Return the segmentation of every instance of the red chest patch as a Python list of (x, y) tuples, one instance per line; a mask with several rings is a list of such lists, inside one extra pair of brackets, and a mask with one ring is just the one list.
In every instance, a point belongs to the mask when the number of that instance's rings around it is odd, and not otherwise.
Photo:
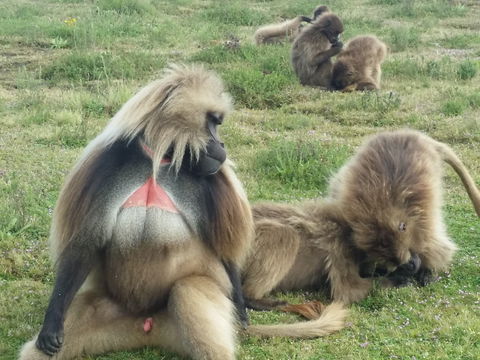
[(122, 208), (137, 207), (154, 207), (171, 212), (175, 213), (179, 213), (179, 212), (175, 205), (168, 195), (162, 187), (155, 183), (155, 182), (152, 176), (146, 182), (146, 183), (139, 188), (126, 200), (122, 206)]

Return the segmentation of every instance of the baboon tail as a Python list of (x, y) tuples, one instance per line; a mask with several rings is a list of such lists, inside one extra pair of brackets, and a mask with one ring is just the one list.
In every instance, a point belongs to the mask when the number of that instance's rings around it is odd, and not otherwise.
[(435, 141), (435, 146), (438, 152), (444, 161), (450, 165), (459, 176), (472, 202), (476, 212), (480, 218), (480, 192), (469, 172), (461, 161), (450, 147), (445, 144)]
[(247, 333), (254, 335), (266, 337), (280, 337), (303, 338), (312, 338), (324, 336), (340, 330), (345, 327), (345, 319), (348, 314), (348, 310), (340, 303), (332, 303), (326, 307), (318, 319), (290, 324), (266, 325), (252, 325), (247, 328)]

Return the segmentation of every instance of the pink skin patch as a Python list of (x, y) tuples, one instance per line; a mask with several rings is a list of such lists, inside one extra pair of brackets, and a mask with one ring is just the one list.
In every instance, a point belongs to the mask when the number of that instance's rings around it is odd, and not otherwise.
[[(153, 158), (153, 151), (144, 143), (142, 143), (143, 150), (144, 150), (147, 155), (151, 158)], [(162, 159), (160, 164), (162, 165), (165, 164), (170, 164), (171, 162), (172, 161), (168, 158), (166, 157)]]
[(149, 333), (152, 330), (153, 326), (153, 318), (151, 317), (145, 319), (143, 325), (143, 329), (145, 333)]
[(174, 213), (179, 213), (179, 212), (175, 205), (163, 188), (158, 185), (151, 176), (147, 181), (147, 182), (135, 191), (125, 202), (122, 206), (122, 208), (139, 207), (154, 207)]

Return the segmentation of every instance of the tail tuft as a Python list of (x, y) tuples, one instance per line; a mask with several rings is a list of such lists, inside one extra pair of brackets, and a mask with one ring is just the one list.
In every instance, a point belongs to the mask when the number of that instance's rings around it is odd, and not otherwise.
[(344, 308), (343, 304), (339, 303), (332, 303), (326, 307), (319, 318), (314, 320), (289, 324), (267, 325), (252, 325), (247, 328), (247, 333), (254, 335), (266, 337), (280, 337), (303, 338), (312, 338), (324, 336), (340, 330), (345, 327), (345, 320), (348, 314), (348, 310)]

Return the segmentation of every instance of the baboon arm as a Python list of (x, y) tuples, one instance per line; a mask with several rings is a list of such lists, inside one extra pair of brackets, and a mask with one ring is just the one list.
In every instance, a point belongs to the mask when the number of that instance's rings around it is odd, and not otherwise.
[(243, 294), (240, 273), (238, 266), (232, 262), (226, 262), (225, 260), (224, 265), (232, 285), (232, 300), (234, 304), (237, 311), (237, 314), (242, 325), (246, 329), (249, 323), (248, 314), (247, 315), (245, 300)]
[(329, 50), (317, 53), (318, 54), (314, 56), (314, 58), (313, 62), (318, 66), (327, 61), (332, 57), (336, 55), (341, 51), (341, 47), (331, 47)]
[(65, 249), (60, 256), (57, 271), (57, 276), (54, 287), (45, 316), (43, 326), (38, 336), (36, 346), (42, 351), (50, 356), (58, 352), (63, 342), (63, 323), (65, 318), (65, 314), (75, 295), (85, 280), (96, 261), (96, 255), (93, 249), (86, 249), (83, 244), (78, 245), (74, 238), (73, 240)]

